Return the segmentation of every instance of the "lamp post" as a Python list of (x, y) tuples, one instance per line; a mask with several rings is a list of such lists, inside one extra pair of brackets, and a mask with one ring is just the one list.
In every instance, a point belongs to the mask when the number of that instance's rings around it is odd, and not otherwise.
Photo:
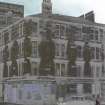
[(101, 96), (97, 95), (95, 105), (100, 105), (100, 97)]

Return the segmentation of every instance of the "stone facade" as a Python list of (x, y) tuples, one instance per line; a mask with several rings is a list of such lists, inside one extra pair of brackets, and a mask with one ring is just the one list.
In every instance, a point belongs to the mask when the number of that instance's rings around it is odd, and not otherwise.
[(18, 20), (24, 17), (24, 6), (20, 5), (12, 4), (8, 3), (0, 2), (0, 29), (1, 29), (10, 25), (11, 24), (12, 24)]
[(42, 104), (50, 105), (48, 104), (52, 105), (56, 105), (56, 86), (55, 81), (49, 80), (45, 81), (42, 79), (37, 79), (33, 77), (32, 76), (30, 80), (30, 78), (24, 79), (26, 78), (18, 78), (19, 81), (17, 81), (17, 78), (15, 78), (11, 80), (5, 80), (5, 83), (4, 88), (5, 86), (4, 93), (4, 102), (15, 103), (23, 105), (25, 104), (26, 105), (31, 105), (29, 104), (33, 105), (37, 104), (38, 105), (44, 105)]
[[(105, 89), (104, 76), (105, 72), (104, 67), (104, 52), (105, 44), (104, 46), (105, 29), (105, 25), (97, 23), (94, 20), (94, 13), (90, 12), (85, 15), (78, 17), (74, 17), (56, 14), (52, 14), (52, 8), (51, 1), (49, 0), (43, 0), (42, 7), (42, 13), (25, 17), (24, 19), (21, 19), (9, 26), (1, 30), (0, 31), (0, 69), (1, 67), (0, 77), (8, 77), (12, 78), (14, 76), (18, 77), (23, 76), (28, 74), (28, 77), (35, 76), (40, 76), (40, 63), (42, 59), (41, 58), (39, 52), (39, 45), (43, 42), (41, 41), (45, 40), (45, 42), (49, 41), (50, 36), (51, 36), (51, 41), (53, 41), (55, 46), (54, 53), (54, 60), (53, 58), (54, 63), (53, 68), (54, 66), (54, 71), (50, 73), (49, 66), (42, 70), (44, 72), (46, 76), (54, 76), (58, 78), (60, 78), (59, 83), (61, 87), (66, 86), (67, 95), (71, 98), (75, 98), (80, 97), (87, 98), (95, 96), (100, 95), (100, 97), (105, 97), (102, 91), (104, 91)], [(27, 57), (27, 59), (25, 57), (26, 52), (24, 52), (24, 40), (26, 37), (25, 30), (26, 26), (26, 22), (28, 24), (28, 28), (26, 29), (31, 29), (31, 34), (27, 37), (31, 40), (32, 48), (31, 55)], [(17, 42), (18, 50), (16, 49), (18, 52), (17, 56), (15, 60), (15, 64), (14, 64), (17, 69), (13, 69), (12, 67), (13, 63), (11, 59), (13, 55), (11, 54), (12, 50), (11, 50), (14, 44), (14, 42)], [(67, 51), (69, 50), (68, 46), (69, 40), (70, 42), (71, 48), (75, 48), (77, 53), (76, 53), (75, 57), (73, 52), (72, 54), (72, 58), (68, 58)], [(3, 57), (5, 55), (4, 52), (5, 47), (9, 48), (8, 49), (8, 60), (7, 58), (5, 63)], [(75, 66), (71, 66), (74, 67), (73, 71), (69, 71), (72, 70), (67, 65), (72, 64), (72, 60), (76, 61), (75, 62)], [(84, 49), (87, 48), (86, 51), (90, 51), (92, 53), (87, 53), (88, 57), (84, 57)], [(29, 59), (27, 60), (30, 60), (26, 62), (28, 62), (29, 66), (25, 66), (25, 60)], [(89, 66), (89, 68), (84, 64), (88, 62)], [(8, 38), (5, 43), (5, 36), (9, 37)], [(65, 97), (60, 93), (59, 98), (60, 97)], [(44, 49), (42, 53), (46, 55)], [(30, 65), (30, 69), (26, 70)], [(4, 64), (8, 65), (4, 67)], [(90, 59), (89, 56), (90, 56), (92, 57)], [(86, 46), (87, 44), (88, 48)], [(68, 60), (71, 59), (71, 61)]]

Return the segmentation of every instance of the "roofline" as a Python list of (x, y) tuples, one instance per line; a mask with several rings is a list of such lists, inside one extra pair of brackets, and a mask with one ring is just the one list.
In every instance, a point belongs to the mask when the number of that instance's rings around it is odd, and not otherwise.
[(6, 4), (11, 5), (20, 6), (24, 7), (24, 5), (20, 4), (11, 3), (7, 2), (3, 1), (5, 2), (0, 1), (0, 4)]
[[(72, 17), (72, 18), (77, 18), (77, 19), (84, 20), (84, 23), (80, 23), (80, 24), (95, 25), (97, 26), (105, 27), (105, 24), (102, 24), (102, 23), (92, 22), (87, 20), (79, 17), (69, 16), (69, 15), (62, 15), (62, 14), (52, 14), (52, 17), (53, 15), (58, 15), (58, 16), (65, 16), (69, 18), (69, 17)], [(38, 17), (41, 18), (42, 15), (42, 13), (34, 14), (33, 15), (30, 15), (28, 17)], [(70, 22), (70, 21), (64, 20), (63, 19), (59, 21), (67, 21), (67, 22)], [(51, 19), (50, 17), (51, 17), (51, 16), (45, 18), (50, 18)], [(73, 23), (78, 23), (78, 22), (73, 22)], [(55, 19), (55, 20), (59, 20), (59, 19)], [(85, 23), (85, 22), (88, 22), (88, 23)], [(52, 18), (53, 19), (53, 18)]]
[(9, 26), (2, 28), (4, 29), (0, 29), (0, 32), (2, 32), (8, 29), (14, 25), (20, 23), (18, 22), (24, 21), (25, 18), (22, 18), (18, 20), (12, 24), (8, 25)]

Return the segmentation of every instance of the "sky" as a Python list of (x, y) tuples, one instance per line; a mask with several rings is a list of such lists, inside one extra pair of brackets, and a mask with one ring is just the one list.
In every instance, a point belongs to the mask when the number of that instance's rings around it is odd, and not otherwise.
[[(95, 14), (95, 18), (96, 22), (105, 24), (105, 0), (52, 0), (53, 6), (53, 13), (61, 14), (66, 15), (75, 16), (79, 16), (88, 12), (92, 10), (93, 10)], [(2, 2), (6, 2), (11, 3), (20, 4), (24, 5), (25, 11), (25, 16), (28, 15), (39, 13), (41, 12), (41, 6), (42, 0), (0, 0)]]

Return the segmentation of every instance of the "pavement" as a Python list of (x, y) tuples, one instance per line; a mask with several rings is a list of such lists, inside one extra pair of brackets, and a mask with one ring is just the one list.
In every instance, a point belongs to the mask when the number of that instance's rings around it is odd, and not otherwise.
[(95, 105), (93, 101), (70, 101), (66, 102), (58, 103), (58, 105)]

